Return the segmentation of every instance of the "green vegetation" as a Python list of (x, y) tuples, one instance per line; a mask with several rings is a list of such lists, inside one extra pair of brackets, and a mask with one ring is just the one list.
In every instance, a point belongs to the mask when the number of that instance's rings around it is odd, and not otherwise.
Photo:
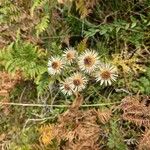
[[(1, 0), (0, 5), (0, 118), (0, 149), (5, 150), (88, 150), (149, 150), (150, 148), (150, 42), (150, 0), (105, 0), (101, 1), (97, 0), (34, 0)], [(82, 64), (82, 60), (86, 54), (91, 52), (94, 59), (88, 60), (83, 59), (86, 64)], [(75, 57), (67, 56), (66, 49), (75, 51)], [(76, 72), (80, 72), (84, 78), (78, 76), (79, 81), (74, 82)], [(61, 90), (67, 86), (72, 89), (69, 94)], [(85, 67), (92, 65), (92, 62), (96, 64), (92, 71)], [(58, 68), (62, 65), (59, 73), (56, 73), (50, 69)], [(80, 80), (85, 86), (79, 88)], [(54, 63), (55, 57), (62, 59)], [(68, 81), (68, 85), (63, 85)], [(73, 57), (73, 61), (69, 62), (70, 61)]]

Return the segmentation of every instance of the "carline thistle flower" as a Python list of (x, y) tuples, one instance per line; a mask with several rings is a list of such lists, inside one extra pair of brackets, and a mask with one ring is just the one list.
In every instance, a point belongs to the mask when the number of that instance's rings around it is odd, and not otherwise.
[(116, 67), (111, 65), (112, 64), (101, 64), (98, 71), (95, 73), (96, 81), (99, 82), (100, 80), (100, 85), (106, 84), (104, 85), (108, 86), (106, 85), (111, 85), (112, 83), (112, 81), (116, 81), (117, 75), (118, 77), (117, 72), (117, 68)]
[(86, 72), (87, 73), (92, 73), (97, 68), (99, 64), (99, 60), (98, 53), (92, 50), (90, 51), (91, 50), (86, 50), (84, 53), (79, 56), (79, 60), (78, 64), (81, 70)]
[(53, 75), (58, 74), (60, 74), (64, 66), (64, 64), (61, 58), (59, 57), (51, 57), (48, 62), (48, 70), (49, 74)]
[(65, 95), (72, 95), (73, 88), (73, 84), (72, 86), (70, 78), (66, 78), (64, 82), (60, 85), (61, 92)]
[(77, 53), (74, 49), (75, 48), (69, 47), (71, 48), (67, 48), (63, 55), (63, 56), (67, 62), (69, 64), (70, 64), (76, 59)]
[(77, 72), (78, 73), (74, 73), (70, 78), (71, 82), (71, 86), (73, 87), (73, 91), (76, 92), (82, 91), (86, 86), (87, 80), (86, 79), (81, 73)]

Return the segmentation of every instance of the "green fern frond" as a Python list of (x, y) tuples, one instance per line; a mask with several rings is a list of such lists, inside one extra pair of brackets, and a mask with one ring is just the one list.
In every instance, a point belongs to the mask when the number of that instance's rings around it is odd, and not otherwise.
[(38, 95), (42, 95), (48, 87), (49, 83), (50, 83), (50, 79), (48, 73), (45, 73), (40, 75), (36, 78), (35, 82), (37, 86), (37, 91)]
[(42, 17), (40, 23), (39, 22), (35, 28), (36, 30), (36, 35), (39, 36), (39, 34), (40, 34), (47, 29), (47, 28), (49, 24), (49, 15), (44, 15), (46, 16)]
[(30, 13), (32, 17), (34, 15), (34, 11), (35, 9), (43, 6), (48, 0), (34, 0), (34, 2), (31, 8)]
[(9, 44), (11, 45), (1, 51), (0, 52), (0, 60), (1, 64), (5, 66), (5, 69), (9, 72), (14, 72), (18, 70), (21, 70), (25, 77), (34, 78), (40, 74), (45, 73), (43, 72), (47, 71), (46, 65), (44, 61), (42, 60), (41, 59), (42, 56), (44, 56), (44, 52), (40, 51), (37, 47), (29, 43), (24, 43), (26, 42), (21, 43), (21, 41), (16, 41), (16, 42)]
[(11, 22), (16, 21), (19, 19), (20, 9), (14, 4), (10, 1), (6, 0), (7, 1), (2, 2), (2, 4), (0, 8), (1, 17), (0, 18), (0, 23), (6, 23), (10, 24)]

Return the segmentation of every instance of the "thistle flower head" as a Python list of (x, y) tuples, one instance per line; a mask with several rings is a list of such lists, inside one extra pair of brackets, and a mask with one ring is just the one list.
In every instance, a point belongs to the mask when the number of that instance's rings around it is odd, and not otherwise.
[(64, 56), (66, 61), (68, 62), (66, 63), (72, 63), (76, 58), (77, 53), (76, 52), (74, 49), (74, 48), (71, 47), (67, 49), (66, 50), (63, 55)]
[(91, 73), (91, 72), (95, 71), (95, 70), (97, 67), (99, 63), (99, 60), (98, 53), (94, 51), (87, 50), (81, 55), (80, 55), (79, 59), (79, 63), (78, 64), (81, 70), (87, 72), (87, 73)]
[(57, 74), (61, 74), (60, 73), (62, 70), (64, 66), (62, 59), (59, 57), (51, 57), (48, 62), (48, 70), (49, 74), (53, 75)]
[(75, 73), (70, 77), (71, 81), (71, 85), (73, 88), (74, 92), (77, 92), (78, 90), (78, 92), (82, 90), (86, 87), (87, 80), (86, 79), (82, 74), (77, 72), (78, 73)]
[(72, 95), (73, 86), (72, 86), (70, 78), (69, 78), (65, 79), (65, 81), (61, 84), (60, 88), (62, 93), (65, 95)]
[(109, 64), (101, 64), (98, 71), (97, 70), (95, 77), (96, 75), (96, 81), (100, 81), (100, 85), (106, 84), (104, 85), (108, 86), (106, 85), (111, 85), (112, 83), (112, 81), (116, 81), (117, 75), (118, 77), (117, 72), (117, 68), (116, 67)]

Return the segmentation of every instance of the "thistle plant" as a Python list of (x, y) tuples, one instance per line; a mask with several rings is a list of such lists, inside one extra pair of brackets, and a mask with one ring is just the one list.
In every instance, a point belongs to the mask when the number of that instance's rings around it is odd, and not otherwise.
[(54, 76), (60, 76), (61, 80), (59, 80), (60, 88), (61, 92), (65, 95), (75, 95), (80, 92), (86, 88), (90, 80), (90, 79), (94, 79), (94, 82), (99, 82), (101, 87), (102, 86), (109, 86), (115, 81), (116, 81), (118, 75), (116, 66), (115, 66), (110, 63), (102, 62), (98, 53), (94, 50), (86, 49), (83, 53), (79, 54), (77, 52), (73, 47), (68, 47), (61, 56), (53, 56), (49, 58), (48, 65), (48, 71), (49, 75)]

